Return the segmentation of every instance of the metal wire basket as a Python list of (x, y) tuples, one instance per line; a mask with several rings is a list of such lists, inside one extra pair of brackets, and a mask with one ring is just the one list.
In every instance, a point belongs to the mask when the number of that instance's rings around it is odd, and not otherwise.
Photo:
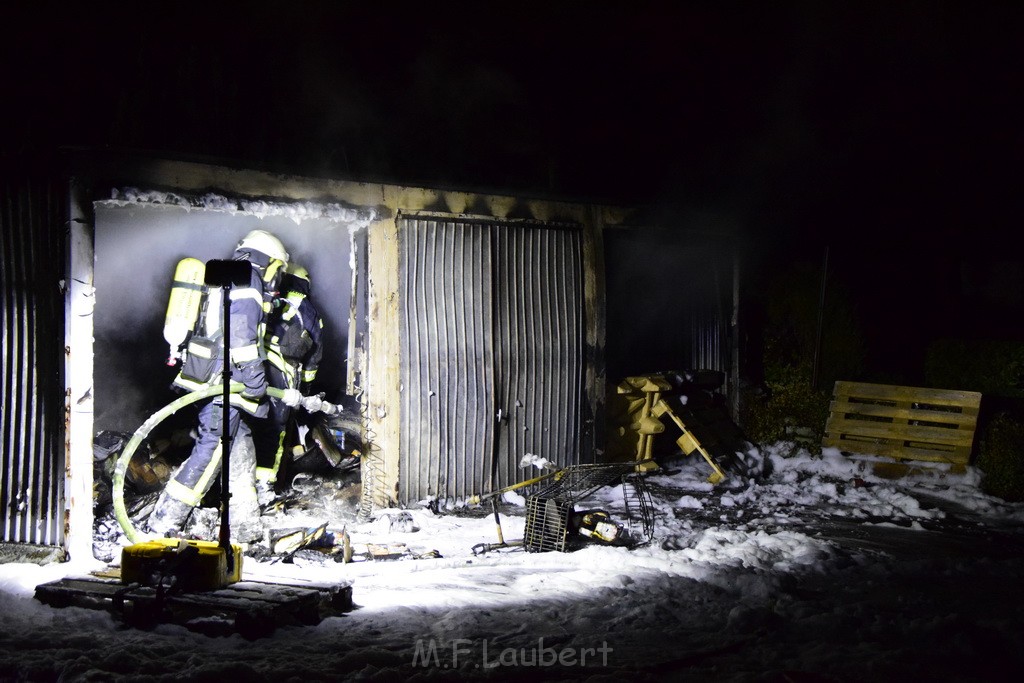
[(649, 542), (653, 536), (653, 517), (652, 502), (643, 477), (637, 472), (635, 463), (570, 465), (560, 472), (553, 483), (548, 484), (526, 499), (526, 522), (524, 536), (524, 547), (528, 552), (569, 551), (583, 543), (584, 539), (574, 533), (573, 516), (577, 504), (605, 486), (621, 485), (627, 515), (626, 544), (633, 546)]

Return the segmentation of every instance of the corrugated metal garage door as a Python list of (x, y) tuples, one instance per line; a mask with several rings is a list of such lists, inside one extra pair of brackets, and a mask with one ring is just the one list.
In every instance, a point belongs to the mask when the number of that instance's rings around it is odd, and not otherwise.
[(61, 194), (50, 184), (15, 183), (0, 186), (0, 370), (2, 385), (2, 426), (0, 488), (2, 523), (1, 541), (60, 546), (63, 542), (64, 433), (63, 428), (64, 404), (62, 366), (64, 339), (64, 303), (60, 285), (66, 260), (65, 249), (66, 205)]
[(561, 465), (579, 462), (583, 355), (582, 237), (579, 230), (534, 224), (409, 217), (401, 219), (401, 283), (404, 300), (401, 351), (402, 413), (399, 500), (406, 503), (427, 499), (454, 500), (492, 489), (502, 487), (525, 478), (517, 463), (527, 453), (535, 453)]
[(493, 448), (495, 399), (491, 342), (491, 233), (487, 227), (477, 224), (404, 219), (401, 226), (401, 279), (404, 304), (402, 326), (402, 403), (401, 455), (399, 464), (400, 502), (431, 498), (451, 499), (479, 489), (486, 480)]
[(495, 360), (499, 405), (503, 412), (498, 444), (498, 488), (537, 475), (538, 470), (520, 470), (519, 463), (525, 454), (539, 455), (559, 465), (578, 464), (580, 460), (580, 422), (582, 393), (583, 341), (582, 242), (580, 230), (496, 226), (493, 232), (496, 282), (495, 329)]

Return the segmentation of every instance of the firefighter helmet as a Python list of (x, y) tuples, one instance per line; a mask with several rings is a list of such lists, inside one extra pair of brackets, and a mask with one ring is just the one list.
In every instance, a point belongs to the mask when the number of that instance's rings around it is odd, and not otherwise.
[(257, 251), (281, 262), (287, 263), (289, 255), (280, 240), (275, 236), (264, 230), (257, 229), (251, 231), (244, 237), (240, 241), (237, 246), (237, 250), (246, 250)]
[(306, 268), (300, 265), (294, 263), (290, 263), (286, 270), (287, 273), (295, 277), (310, 282), (310, 277)]

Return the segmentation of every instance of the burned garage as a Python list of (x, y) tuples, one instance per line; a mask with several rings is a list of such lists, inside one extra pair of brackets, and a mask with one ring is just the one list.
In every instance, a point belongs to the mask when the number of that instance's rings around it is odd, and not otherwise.
[[(172, 388), (181, 366), (184, 337), (169, 337), (171, 296), (180, 264), (229, 257), (243, 236), (256, 229), (274, 235), (309, 276), (310, 296), (322, 318), (322, 347), (314, 378), (302, 388), (338, 410), (290, 427), (284, 439), (285, 461), (271, 497), (294, 492), (289, 483), (347, 475), (332, 484), (349, 509), (320, 510), (329, 526), (394, 506), (424, 505), (444, 510), (531, 479), (535, 469), (522, 458), (536, 455), (555, 468), (601, 463), (605, 449), (605, 329), (603, 237), (615, 230), (615, 245), (629, 245), (629, 234), (642, 235), (624, 208), (498, 195), (292, 177), (186, 162), (81, 156), (74, 158), (63, 196), (42, 196), (31, 190), (10, 198), (12, 243), (34, 231), (66, 225), (66, 318), (66, 453), (55, 439), (36, 451), (9, 448), (5, 496), (33, 501), (20, 514), (7, 516), (7, 541), (64, 547), (73, 555), (93, 546), (109, 561), (116, 553), (119, 528), (108, 523), (106, 543), (93, 537), (93, 503), (133, 494), (141, 499), (124, 504), (144, 519), (157, 493), (191, 450), (196, 434), (195, 406), (167, 409), (183, 392)], [(721, 373), (715, 392), (725, 393), (733, 272), (727, 241), (713, 271), (690, 271), (706, 285), (685, 303), (691, 314), (692, 358)], [(9, 374), (11, 397), (41, 407), (55, 400), (53, 390), (18, 396), (25, 380), (14, 363)], [(17, 447), (33, 444), (33, 430), (44, 434), (60, 425), (37, 420), (25, 431), (7, 427), (7, 442)], [(46, 200), (69, 218), (38, 226), (18, 221)], [(48, 476), (49, 498), (40, 487), (42, 463), (66, 460), (66, 480)], [(639, 289), (667, 275), (640, 272), (621, 285)], [(116, 462), (130, 443), (132, 451), (115, 486)], [(12, 324), (6, 332), (13, 345), (28, 334)], [(27, 309), (39, 305), (23, 293), (11, 301)], [(28, 258), (54, 263), (53, 255), (27, 249)], [(54, 349), (22, 348), (26, 357), (51, 355)], [(216, 508), (216, 485), (204, 504)]]

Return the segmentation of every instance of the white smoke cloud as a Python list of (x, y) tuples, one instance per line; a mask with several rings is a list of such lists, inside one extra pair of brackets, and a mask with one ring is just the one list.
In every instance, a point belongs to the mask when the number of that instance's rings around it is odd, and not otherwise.
[(294, 204), (255, 202), (249, 207), (260, 212), (238, 208), (241, 204), (214, 194), (191, 199), (173, 193), (119, 190), (114, 199), (96, 203), (96, 307), (94, 319), (97, 357), (94, 375), (97, 388), (97, 429), (124, 427), (101, 424), (100, 415), (117, 416), (118, 422), (139, 423), (148, 416), (149, 405), (163, 405), (174, 397), (168, 390), (168, 371), (163, 362), (169, 352), (161, 332), (175, 266), (180, 259), (190, 256), (204, 261), (230, 257), (239, 239), (254, 228), (266, 229), (280, 238), (294, 261), (306, 267), (312, 279), (312, 297), (324, 317), (325, 353), (318, 378), (319, 388), (336, 401), (344, 387), (352, 265), (350, 233), (364, 224), (361, 219), (349, 223), (336, 218), (373, 215), (373, 210), (329, 207), (310, 202)]

